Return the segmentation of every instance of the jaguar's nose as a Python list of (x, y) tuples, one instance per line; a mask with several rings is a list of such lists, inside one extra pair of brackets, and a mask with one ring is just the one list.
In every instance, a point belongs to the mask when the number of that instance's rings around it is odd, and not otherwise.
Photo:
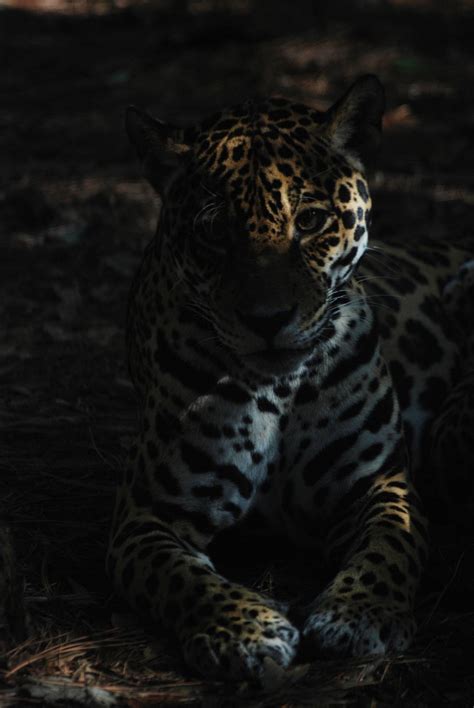
[(257, 313), (257, 311), (237, 310), (237, 315), (240, 321), (251, 331), (268, 341), (274, 338), (284, 327), (289, 325), (296, 316), (297, 304), (288, 309)]

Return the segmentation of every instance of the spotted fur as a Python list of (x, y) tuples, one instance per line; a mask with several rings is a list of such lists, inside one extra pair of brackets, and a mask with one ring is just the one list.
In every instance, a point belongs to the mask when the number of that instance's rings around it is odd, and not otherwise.
[[(124, 480), (119, 489), (107, 565), (118, 589), (136, 610), (160, 620), (176, 634), (189, 665), (203, 675), (237, 678), (262, 676), (268, 661), (287, 667), (295, 656), (300, 635), (309, 651), (353, 655), (404, 651), (414, 634), (413, 603), (427, 548), (426, 522), (407, 465), (407, 452), (414, 472), (426, 454), (431, 425), (457, 375), (462, 336), (453, 328), (449, 308), (450, 290), (462, 299), (463, 279), (457, 276), (469, 258), (469, 251), (426, 241), (413, 246), (375, 244), (367, 251), (371, 201), (362, 163), (378, 141), (383, 107), (383, 90), (373, 76), (359, 80), (327, 114), (278, 98), (238, 105), (187, 129), (170, 127), (133, 108), (128, 111), (127, 127), (150, 180), (163, 198), (158, 233), (147, 250), (131, 294), (128, 328), (130, 368), (141, 403), (141, 427), (130, 452)], [(293, 627), (283, 607), (218, 575), (205, 549), (225, 529), (285, 534), (312, 555), (322, 551), (335, 569), (333, 580), (304, 610), (300, 628)]]

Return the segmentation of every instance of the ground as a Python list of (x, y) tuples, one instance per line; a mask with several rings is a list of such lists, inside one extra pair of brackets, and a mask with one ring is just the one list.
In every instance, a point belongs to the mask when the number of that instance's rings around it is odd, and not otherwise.
[[(384, 146), (371, 173), (375, 229), (405, 240), (426, 232), (448, 239), (467, 230), (474, 200), (471, 129), (474, 115), (472, 92), (473, 2), (422, 0), (297, 1), (273, 0), (161, 0), (146, 4), (73, 0), (7, 0), (0, 11), (0, 125), (0, 320), (3, 324), (0, 345), (0, 488), (4, 516), (10, 525), (24, 582), (29, 635), (6, 655), (0, 674), (0, 704), (10, 706), (104, 706), (197, 705), (300, 706), (473, 705), (472, 639), (474, 635), (474, 545), (461, 522), (457, 528), (435, 525), (432, 561), (419, 599), (420, 634), (407, 656), (371, 661), (323, 661), (297, 667), (276, 694), (256, 693), (250, 685), (230, 688), (190, 677), (173, 645), (158, 627), (143, 629), (113, 597), (102, 567), (115, 483), (136, 421), (135, 397), (126, 370), (123, 336), (127, 291), (143, 247), (152, 232), (159, 204), (145, 182), (123, 131), (123, 107), (132, 102), (167, 120), (191, 121), (221, 106), (255, 94), (277, 93), (324, 108), (359, 74), (378, 73), (388, 93)], [(274, 557), (265, 549), (245, 565), (238, 548), (228, 572), (270, 593), (291, 596), (302, 590), (305, 580), (283, 551)]]

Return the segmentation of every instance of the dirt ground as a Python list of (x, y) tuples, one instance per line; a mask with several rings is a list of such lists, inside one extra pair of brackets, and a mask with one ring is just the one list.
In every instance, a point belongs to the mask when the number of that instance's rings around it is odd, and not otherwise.
[[(228, 687), (191, 677), (160, 628), (143, 629), (112, 596), (102, 565), (115, 484), (135, 421), (135, 398), (126, 370), (123, 336), (127, 291), (142, 250), (152, 233), (159, 204), (141, 174), (123, 130), (123, 108), (132, 102), (163, 118), (187, 123), (224, 105), (255, 94), (280, 94), (325, 109), (357, 75), (376, 72), (388, 90), (384, 145), (371, 176), (375, 230), (404, 240), (426, 231), (442, 239), (467, 231), (474, 201), (472, 167), (474, 2), (451, 0), (332, 0), (157, 0), (143, 3), (85, 0), (12, 0), (0, 6), (0, 324), (0, 488), (3, 512), (11, 527), (24, 580), (29, 635), (6, 655), (0, 673), (0, 706), (149, 706), (153, 705), (258, 706), (471, 706), (474, 702), (474, 546), (462, 527), (435, 526), (433, 556), (419, 601), (420, 634), (406, 656), (374, 661), (323, 661), (295, 668), (277, 694), (257, 694), (250, 686)], [(245, 569), (234, 567), (253, 584), (270, 592), (284, 583), (287, 559), (263, 552)]]

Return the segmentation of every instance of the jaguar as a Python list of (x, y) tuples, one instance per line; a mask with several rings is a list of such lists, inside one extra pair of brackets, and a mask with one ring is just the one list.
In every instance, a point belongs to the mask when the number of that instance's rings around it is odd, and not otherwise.
[[(289, 666), (301, 646), (315, 655), (356, 656), (404, 652), (415, 634), (414, 601), (428, 549), (427, 523), (419, 490), (441, 495), (444, 504), (472, 504), (472, 439), (474, 427), (474, 346), (465, 321), (472, 316), (474, 281), (474, 243), (439, 242), (427, 237), (368, 245), (371, 203), (365, 168), (380, 140), (385, 95), (378, 78), (370, 75), (358, 79), (327, 112), (278, 97), (246, 101), (190, 126), (169, 125), (132, 106), (126, 113), (126, 127), (148, 180), (162, 199), (157, 233), (147, 248), (130, 294), (127, 333), (130, 372), (139, 397), (140, 423), (119, 484), (106, 566), (117, 590), (136, 612), (165, 626), (175, 638), (190, 669), (206, 677), (253, 681)], [(299, 611), (224, 577), (209, 555), (210, 544), (230, 531), (287, 539), (309, 559), (323, 557), (331, 574)]]

